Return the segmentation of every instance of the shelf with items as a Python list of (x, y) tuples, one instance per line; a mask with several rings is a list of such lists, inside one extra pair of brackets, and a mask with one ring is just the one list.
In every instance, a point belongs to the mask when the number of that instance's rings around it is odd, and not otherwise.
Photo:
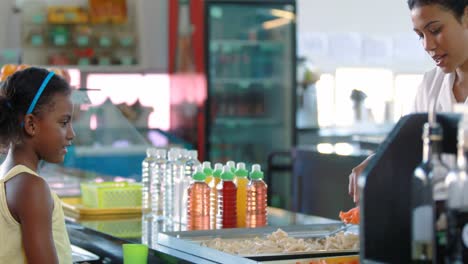
[[(263, 78), (244, 78), (240, 77), (238, 78), (213, 78), (212, 81), (215, 85), (232, 84), (237, 84), (241, 89), (243, 88), (245, 89), (252, 85), (259, 86), (264, 89), (268, 89), (272, 88), (272, 85), (281, 83), (282, 81), (281, 79), (277, 77)], [(225, 86), (228, 88), (232, 88), (232, 86)]]
[(225, 163), (229, 160), (233, 160), (238, 161), (245, 162), (249, 164), (254, 163), (261, 163), (265, 159), (264, 155), (267, 148), (268, 150), (267, 144), (261, 144), (258, 142), (249, 141), (251, 142), (232, 142), (221, 139), (218, 141), (212, 141), (211, 146), (211, 160), (214, 162), (220, 162)]
[[(89, 1), (89, 6), (49, 6), (45, 4), (37, 4), (33, 5), (25, 4), (23, 8), (22, 27), (22, 41), (21, 45), (24, 51), (23, 61), (29, 64), (42, 65), (73, 66), (87, 67), (92, 65), (97, 66), (127, 66), (138, 65), (140, 62), (135, 22), (132, 16), (126, 13), (126, 0), (118, 1)], [(112, 16), (103, 11), (103, 7), (108, 7), (113, 10)]]
[(247, 126), (257, 126), (261, 127), (270, 126), (274, 126), (281, 125), (281, 121), (278, 119), (273, 118), (269, 117), (265, 118), (256, 118), (238, 117), (234, 117), (220, 116), (222, 117), (217, 117), (215, 120), (215, 125), (216, 125), (228, 128), (234, 128), (242, 126), (244, 127)]
[(283, 62), (284, 45), (274, 46), (242, 45), (220, 44), (218, 45), (210, 44), (210, 53), (209, 62), (211, 66), (210, 74), (212, 78), (224, 79), (225, 78), (248, 78), (252, 79), (267, 78), (277, 78), (282, 75), (281, 66)]
[(272, 40), (253, 40), (231, 39), (213, 39), (215, 40), (211, 40), (210, 47), (211, 48), (216, 48), (216, 46), (253, 46), (270, 47), (281, 46), (285, 45), (284, 42), (280, 41)]
[(237, 90), (231, 89), (227, 91), (221, 91), (213, 96), (211, 102), (213, 116), (238, 117), (239, 118), (262, 118), (268, 115), (268, 104), (264, 95), (262, 91), (248, 90)]

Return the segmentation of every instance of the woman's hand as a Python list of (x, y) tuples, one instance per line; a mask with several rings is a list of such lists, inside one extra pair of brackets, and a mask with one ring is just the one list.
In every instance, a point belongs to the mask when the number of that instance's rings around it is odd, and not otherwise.
[(353, 197), (353, 200), (356, 204), (359, 203), (359, 192), (357, 184), (358, 177), (367, 166), (369, 162), (372, 158), (373, 154), (372, 155), (368, 157), (362, 162), (357, 166), (353, 168), (351, 173), (349, 176), (349, 184), (348, 189), (349, 195)]

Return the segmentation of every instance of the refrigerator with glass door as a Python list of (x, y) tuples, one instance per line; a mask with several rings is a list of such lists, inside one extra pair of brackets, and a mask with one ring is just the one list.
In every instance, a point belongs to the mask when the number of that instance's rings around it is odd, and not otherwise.
[(294, 0), (235, 0), (206, 0), (204, 4), (205, 22), (205, 59), (207, 82), (207, 98), (205, 108), (205, 139), (207, 159), (213, 162), (224, 162), (232, 160), (249, 164), (259, 163), (265, 168), (269, 154), (276, 151), (290, 150), (295, 142), (295, 115), (296, 57), (296, 5)]

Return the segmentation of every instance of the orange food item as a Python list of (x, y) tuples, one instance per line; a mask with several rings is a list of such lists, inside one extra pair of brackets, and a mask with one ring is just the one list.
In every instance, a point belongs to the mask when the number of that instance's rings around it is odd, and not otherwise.
[(22, 64), (18, 65), (18, 66), (16, 70), (17, 71), (25, 69), (31, 67), (30, 65), (26, 64)]
[(14, 73), (17, 69), (17, 65), (13, 64), (7, 64), (3, 66), (1, 70), (1, 81), (3, 81), (7, 79), (7, 77)]
[(359, 224), (360, 220), (360, 211), (359, 207), (356, 207), (351, 209), (347, 212), (344, 212), (340, 211), (339, 216), (342, 221), (347, 224)]

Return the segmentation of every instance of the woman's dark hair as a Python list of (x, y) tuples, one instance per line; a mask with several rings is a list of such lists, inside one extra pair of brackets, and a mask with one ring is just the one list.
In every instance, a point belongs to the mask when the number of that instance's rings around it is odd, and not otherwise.
[[(15, 143), (21, 140), (22, 130), (21, 122), (41, 85), (44, 80), (49, 73), (47, 69), (32, 67), (18, 71), (11, 75), (1, 84), (0, 91), (0, 151), (7, 149), (11, 143)], [(51, 106), (53, 96), (57, 94), (71, 94), (71, 89), (68, 83), (60, 76), (54, 75), (50, 80), (41, 94), (32, 114), (39, 115), (46, 110), (47, 106)]]
[(409, 9), (411, 10), (415, 7), (419, 7), (423, 6), (436, 4), (453, 13), (459, 22), (460, 21), (464, 13), (465, 8), (467, 7), (468, 1), (468, 0), (409, 0), (407, 1)]

